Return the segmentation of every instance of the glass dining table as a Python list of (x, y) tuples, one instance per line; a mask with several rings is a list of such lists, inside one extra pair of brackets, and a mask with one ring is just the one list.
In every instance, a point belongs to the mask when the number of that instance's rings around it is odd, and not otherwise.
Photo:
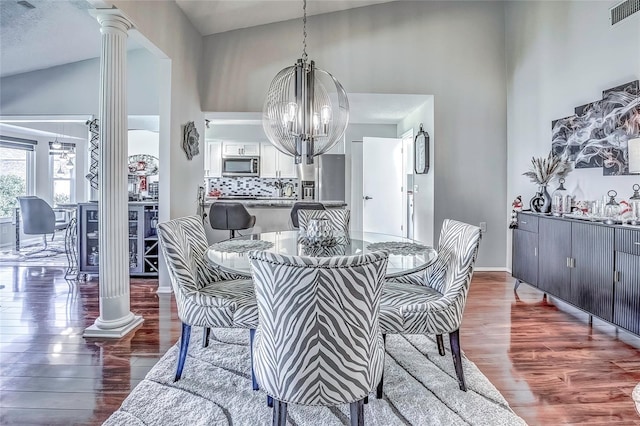
[(211, 265), (224, 271), (248, 277), (252, 275), (247, 252), (254, 250), (265, 250), (284, 255), (325, 257), (357, 255), (384, 249), (389, 252), (389, 258), (386, 278), (392, 278), (424, 270), (436, 260), (437, 254), (435, 249), (418, 241), (403, 237), (367, 232), (334, 233), (331, 238), (321, 241), (310, 241), (303, 232), (297, 230), (268, 232), (239, 237), (212, 244), (207, 250), (205, 255), (207, 260)]

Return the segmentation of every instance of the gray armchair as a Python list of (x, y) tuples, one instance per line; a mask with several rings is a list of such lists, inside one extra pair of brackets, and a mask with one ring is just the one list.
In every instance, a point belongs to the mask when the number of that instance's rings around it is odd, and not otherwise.
[(26, 196), (22, 197), (17, 197), (20, 205), (20, 221), (15, 225), (19, 227), (21, 223), (23, 233), (27, 235), (36, 235), (43, 234), (44, 249), (47, 249), (47, 241), (46, 234), (52, 234), (52, 241), (55, 236), (55, 231), (65, 229), (68, 225), (68, 221), (57, 221), (55, 211), (47, 202), (40, 198), (35, 196)]

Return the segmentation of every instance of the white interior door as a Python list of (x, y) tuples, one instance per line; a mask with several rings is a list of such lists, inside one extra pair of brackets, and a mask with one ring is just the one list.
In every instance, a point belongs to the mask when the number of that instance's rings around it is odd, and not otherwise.
[(363, 225), (363, 232), (375, 232), (403, 236), (403, 195), (402, 178), (403, 170), (402, 139), (386, 138), (364, 137), (363, 142), (363, 195), (362, 199)]

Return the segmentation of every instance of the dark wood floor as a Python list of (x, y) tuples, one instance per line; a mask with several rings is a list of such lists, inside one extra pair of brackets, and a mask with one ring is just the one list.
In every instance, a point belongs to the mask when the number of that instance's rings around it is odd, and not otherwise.
[[(172, 296), (155, 294), (156, 282), (152, 280), (132, 280), (131, 310), (145, 318), (143, 327), (118, 342), (81, 338), (83, 329), (92, 323), (98, 314), (97, 282), (77, 284), (63, 280), (62, 269), (33, 267), (0, 267), (0, 283), (6, 286), (0, 292), (0, 424), (99, 424), (110, 415), (153, 365), (179, 338), (179, 322)], [(545, 300), (540, 292), (524, 284), (515, 296), (510, 275), (502, 273), (477, 273), (473, 280), (462, 329), (462, 346), (467, 355), (498, 388), (516, 412), (532, 425), (579, 424), (597, 424), (640, 425), (631, 396), (634, 387), (640, 380), (640, 340), (597, 320), (590, 328), (587, 315), (552, 300)]]

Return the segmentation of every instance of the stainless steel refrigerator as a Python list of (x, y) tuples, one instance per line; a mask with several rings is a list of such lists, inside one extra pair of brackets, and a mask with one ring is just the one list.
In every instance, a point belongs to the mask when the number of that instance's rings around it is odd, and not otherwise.
[(345, 201), (345, 155), (341, 154), (324, 154), (316, 158), (317, 165), (316, 168), (316, 182), (318, 197), (319, 201), (335, 200), (340, 201)]
[(302, 200), (331, 201), (345, 201), (345, 175), (346, 171), (345, 167), (346, 163), (344, 154), (324, 154), (314, 158), (314, 163), (310, 165), (299, 165), (298, 169), (302, 187), (301, 196)]

